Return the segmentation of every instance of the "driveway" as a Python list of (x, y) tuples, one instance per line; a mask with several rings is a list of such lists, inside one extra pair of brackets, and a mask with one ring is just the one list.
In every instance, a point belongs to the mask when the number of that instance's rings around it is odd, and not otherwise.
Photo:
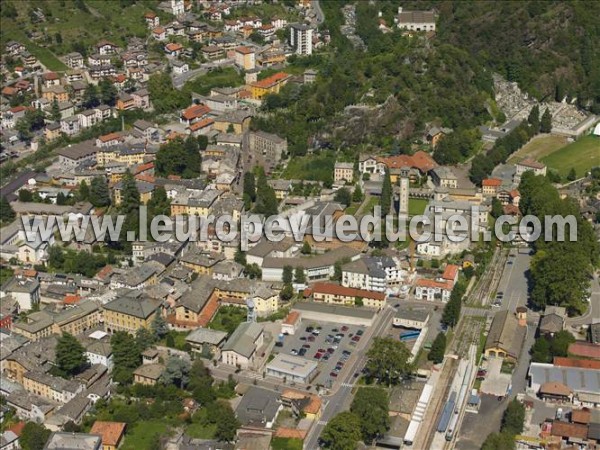
[(481, 385), (481, 393), (492, 395), (498, 397), (503, 397), (506, 393), (511, 382), (511, 375), (507, 374), (501, 373), (501, 369), (503, 360), (500, 358), (490, 358), (487, 362), (487, 375)]

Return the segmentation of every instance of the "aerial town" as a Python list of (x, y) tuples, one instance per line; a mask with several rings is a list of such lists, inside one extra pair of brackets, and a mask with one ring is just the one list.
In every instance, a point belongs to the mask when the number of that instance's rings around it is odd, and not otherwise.
[[(304, 450), (406, 449), (425, 450), (600, 449), (600, 43), (599, 2), (410, 2), (392, 0), (6, 0), (0, 3), (0, 450)], [(345, 222), (360, 223), (360, 231), (347, 238)], [(175, 224), (160, 236), (158, 222)], [(293, 224), (309, 224), (301, 235)]]

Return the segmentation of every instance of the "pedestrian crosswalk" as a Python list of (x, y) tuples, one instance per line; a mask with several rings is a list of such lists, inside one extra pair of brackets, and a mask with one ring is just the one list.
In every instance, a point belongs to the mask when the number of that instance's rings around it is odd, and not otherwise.
[(323, 426), (327, 425), (327, 421), (321, 420), (319, 422), (318, 420), (318, 425)]
[(353, 386), (353, 384), (351, 383), (342, 383), (342, 385), (340, 386), (345, 387), (352, 388)]

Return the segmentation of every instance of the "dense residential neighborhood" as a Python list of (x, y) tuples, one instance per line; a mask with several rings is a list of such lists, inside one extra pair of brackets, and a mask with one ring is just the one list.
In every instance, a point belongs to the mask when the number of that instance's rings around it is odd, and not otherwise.
[[(5, 0), (0, 6), (1, 27), (0, 158), (0, 450), (91, 449), (308, 449), (591, 449), (600, 446), (600, 60), (597, 25), (598, 4), (535, 1), (422, 3), (397, 1), (287, 0), (165, 0), (63, 1)], [(561, 239), (561, 225), (546, 218), (568, 217), (565, 230), (577, 239)], [(361, 229), (346, 235), (350, 218)], [(574, 42), (558, 33), (560, 23)]]

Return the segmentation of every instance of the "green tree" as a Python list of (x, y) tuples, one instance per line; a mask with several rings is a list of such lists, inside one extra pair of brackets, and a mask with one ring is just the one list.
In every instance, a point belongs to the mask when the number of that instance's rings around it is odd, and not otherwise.
[(100, 101), (97, 86), (91, 83), (89, 83), (84, 92), (82, 103), (85, 108), (93, 108), (99, 105)]
[(240, 426), (240, 423), (237, 419), (233, 410), (228, 402), (217, 401), (211, 412), (214, 418), (216, 425), (215, 437), (218, 441), (225, 442), (231, 442), (235, 438), (237, 430)]
[(515, 398), (508, 404), (508, 405), (503, 415), (502, 422), (501, 430), (514, 436), (515, 435), (522, 433), (524, 425), (525, 415), (525, 409), (524, 405)]
[(508, 433), (493, 433), (488, 435), (481, 448), (483, 450), (514, 450), (516, 447), (515, 441), (513, 436)]
[(339, 260), (334, 263), (334, 274), (331, 279), (334, 281), (341, 281), (343, 276), (343, 272), (342, 267), (343, 263)]
[(539, 106), (536, 104), (532, 109), (528, 117), (528, 122), (532, 127), (534, 131), (534, 133), (538, 133), (540, 129), (540, 113)]
[(389, 409), (389, 400), (387, 392), (381, 388), (362, 387), (358, 389), (350, 407), (350, 411), (360, 418), (362, 440), (367, 444), (371, 443), (376, 439), (384, 435), (390, 426)]
[(111, 338), (111, 346), (113, 353), (114, 364), (113, 375), (114, 381), (121, 384), (130, 384), (133, 380), (133, 372), (141, 363), (141, 353), (135, 339), (129, 333), (122, 331), (116, 331)]
[(354, 450), (361, 438), (361, 421), (353, 412), (345, 411), (333, 417), (327, 424), (323, 430), (321, 438), (324, 443), (325, 448), (332, 450)]
[(412, 371), (412, 365), (408, 362), (411, 356), (410, 352), (403, 343), (389, 337), (382, 338), (376, 337), (371, 347), (367, 353), (368, 360), (366, 366), (369, 372), (370, 376), (377, 379), (381, 382), (386, 382), (391, 385), (396, 383)]
[(89, 193), (89, 201), (96, 207), (105, 207), (110, 205), (111, 201), (110, 192), (107, 181), (104, 177), (98, 176), (93, 178), (90, 184)]
[(364, 301), (363, 297), (357, 296), (354, 300), (354, 305), (360, 307), (364, 306)]
[(304, 241), (301, 249), (301, 253), (305, 255), (309, 255), (312, 253), (312, 249), (310, 244), (308, 241)]
[(162, 339), (168, 332), (168, 325), (162, 314), (156, 313), (151, 326), (152, 331), (154, 335), (157, 339)]
[(99, 90), (99, 98), (101, 103), (105, 104), (109, 106), (114, 106), (116, 103), (118, 93), (116, 88), (113, 83), (106, 79), (102, 79), (98, 84)]
[(268, 185), (265, 173), (261, 166), (258, 171), (257, 184), (256, 182), (257, 187), (256, 202), (254, 212), (258, 214), (262, 214), (268, 217), (278, 214), (278, 203), (275, 192), (272, 187)]
[(256, 200), (256, 181), (255, 176), (253, 172), (247, 172), (244, 174), (243, 187), (243, 193), (249, 197), (252, 203)]
[(551, 341), (550, 349), (552, 356), (564, 357), (568, 357), (568, 348), (571, 344), (575, 342), (575, 338), (568, 330), (562, 330), (556, 333), (555, 333)]
[(27, 189), (20, 189), (18, 192), (18, 198), (19, 202), (32, 202), (33, 200), (33, 196), (32, 192)]
[(289, 265), (287, 265), (283, 267), (282, 280), (284, 284), (291, 284), (293, 280), (294, 270), (293, 266)]
[(445, 306), (442, 315), (441, 322), (445, 325), (450, 327), (454, 327), (458, 322), (460, 318), (460, 314), (462, 305), (462, 301), (464, 294), (466, 290), (464, 283), (460, 282), (454, 286), (448, 302)]
[(504, 212), (502, 204), (495, 196), (492, 200), (492, 205), (491, 214), (494, 218), (498, 219), (497, 218), (504, 214)]
[(86, 181), (84, 179), (79, 185), (77, 195), (77, 199), (81, 201), (88, 201), (89, 199), (90, 194), (89, 187)]
[(201, 172), (201, 166), (202, 162), (200, 153), (201, 147), (199, 140), (190, 135), (184, 140), (179, 138), (172, 140), (165, 144), (161, 145), (156, 157), (155, 168), (157, 174), (161, 176), (176, 175), (189, 179), (198, 177)]
[(389, 171), (386, 167), (383, 181), (381, 197), (381, 216), (384, 217), (389, 214), (391, 206), (392, 198), (392, 188), (390, 175)]
[(552, 117), (549, 108), (548, 109), (547, 107), (542, 116), (540, 126), (540, 131), (543, 133), (550, 133), (552, 128)]
[(285, 284), (281, 291), (280, 292), (280, 298), (285, 301), (288, 301), (293, 297), (294, 293), (293, 286), (290, 284)]
[(439, 332), (433, 342), (430, 350), (428, 354), (428, 360), (433, 361), (436, 365), (442, 362), (444, 358), (446, 346), (446, 336), (443, 332)]
[(140, 352), (142, 352), (153, 345), (156, 341), (156, 337), (155, 334), (146, 328), (141, 327), (136, 330), (135, 337), (135, 342), (137, 347)]
[(551, 362), (550, 342), (544, 336), (540, 336), (534, 343), (530, 350), (531, 357), (533, 362), (539, 362), (546, 363)]
[(352, 197), (352, 201), (358, 203), (363, 201), (363, 193), (359, 185), (357, 184), (353, 192)]
[(27, 422), (24, 427), (19, 438), (19, 444), (23, 450), (43, 450), (44, 447), (50, 436), (51, 431), (42, 425), (34, 422)]
[(294, 273), (294, 282), (297, 283), (302, 284), (306, 282), (306, 278), (304, 270), (302, 267), (296, 267)]
[(16, 215), (12, 207), (8, 201), (5, 196), (0, 196), (0, 224), (6, 224), (11, 222), (15, 219)]
[(575, 181), (577, 178), (577, 174), (575, 168), (571, 168), (567, 176), (567, 180), (570, 181)]
[(182, 358), (175, 356), (171, 356), (167, 361), (164, 372), (161, 376), (161, 382), (166, 385), (174, 385), (180, 388), (186, 387), (189, 381), (190, 363)]
[(171, 203), (163, 186), (156, 186), (152, 194), (151, 198), (147, 204), (149, 217), (155, 217), (161, 215), (169, 216), (171, 209)]
[(60, 121), (61, 117), (61, 114), (59, 105), (58, 101), (55, 97), (51, 105), (50, 113), (49, 117), (51, 121), (56, 122)]
[(120, 211), (126, 213), (138, 212), (141, 201), (140, 200), (140, 194), (134, 177), (128, 169), (122, 179)]
[(56, 347), (56, 358), (57, 366), (64, 375), (72, 376), (78, 373), (89, 364), (85, 354), (85, 349), (77, 339), (71, 334), (64, 332), (58, 340)]
[(345, 207), (349, 206), (351, 204), (352, 200), (352, 195), (348, 189), (346, 188), (340, 188), (336, 193), (333, 200), (341, 204)]

